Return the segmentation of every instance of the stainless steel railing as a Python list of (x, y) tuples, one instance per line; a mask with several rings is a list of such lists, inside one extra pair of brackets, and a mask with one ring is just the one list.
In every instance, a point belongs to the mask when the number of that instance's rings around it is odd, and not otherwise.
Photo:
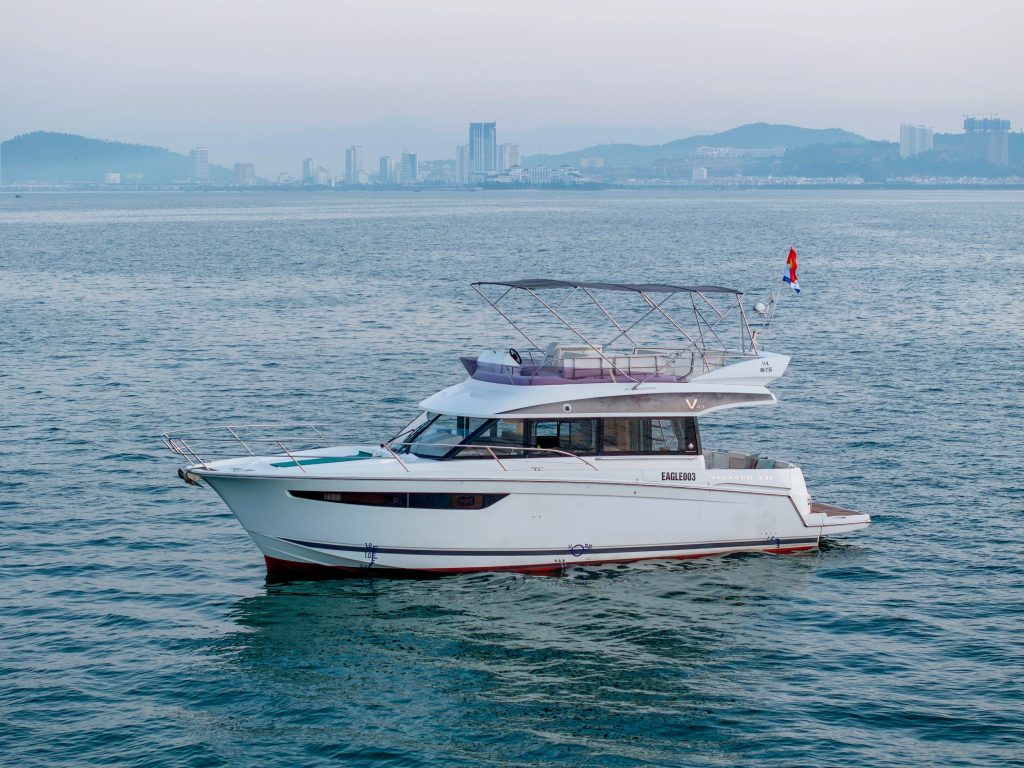
[[(519, 456), (506, 456), (506, 462), (511, 458), (539, 458), (530, 454), (540, 453), (554, 456), (569, 457), (581, 462), (595, 471), (600, 471), (599, 468), (585, 458), (571, 452), (558, 449), (508, 445), (445, 443), (416, 443), (399, 443), (385, 444), (381, 445), (409, 471), (409, 465), (403, 462), (399, 454), (392, 450), (391, 445), (407, 445), (421, 447), (447, 448), (451, 450), (457, 448), (461, 450), (468, 449), (485, 450), (490, 456), (503, 470), (508, 471), (508, 469), (494, 451), (503, 451), (519, 453)], [(443, 457), (437, 457), (439, 461)]]
[[(187, 435), (167, 432), (161, 435), (161, 440), (165, 447), (188, 461), (191, 465), (209, 468), (210, 462), (219, 459), (237, 457), (238, 452), (226, 449), (237, 445), (249, 456), (268, 455), (267, 447), (274, 447), (301, 467), (296, 457), (301, 456), (301, 451), (312, 447), (325, 448), (338, 443), (326, 436), (319, 425), (308, 423), (258, 423), (260, 424), (227, 425), (191, 432)], [(250, 433), (254, 430), (273, 430), (278, 433), (274, 437)], [(296, 443), (300, 443), (304, 447), (296, 448)]]
[[(214, 460), (239, 457), (239, 451), (226, 450), (230, 446), (237, 446), (248, 456), (277, 456), (286, 457), (303, 472), (307, 471), (302, 464), (302, 460), (324, 458), (322, 453), (307, 453), (311, 448), (324, 449), (340, 444), (326, 436), (321, 427), (311, 424), (251, 424), (247, 425), (226, 425), (190, 433), (186, 435), (175, 433), (163, 433), (160, 438), (165, 447), (194, 466), (210, 469)], [(528, 458), (565, 457), (581, 462), (594, 471), (600, 471), (598, 467), (582, 456), (560, 449), (507, 445), (444, 443), (427, 443), (416, 442), (414, 446), (426, 448), (469, 449), (482, 450), (505, 471), (509, 469), (499, 456), (502, 452), (520, 454), (516, 456), (504, 455), (505, 462), (513, 458)], [(412, 445), (407, 443), (380, 443), (379, 447), (402, 466), (407, 473), (415, 470), (417, 462), (408, 462), (391, 446)], [(247, 435), (248, 430), (284, 430), (290, 434), (267, 437)], [(294, 446), (299, 440), (303, 443), (302, 449)], [(294, 434), (307, 429), (311, 434)]]

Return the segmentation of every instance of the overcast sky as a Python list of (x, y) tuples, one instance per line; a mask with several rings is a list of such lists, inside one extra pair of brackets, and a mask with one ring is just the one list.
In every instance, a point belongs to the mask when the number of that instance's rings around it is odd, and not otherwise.
[(1024, 128), (1024, 0), (832, 1), (681, 0), (464, 2), (453, 0), (291, 0), (282, 3), (253, 0), (102, 1), (0, 0), (0, 139), (35, 130), (55, 130), (168, 147), (180, 152), (200, 144), (209, 146), (212, 162), (256, 161), (261, 175), (297, 169), (303, 157), (319, 152), (318, 162), (340, 171), (345, 145), (363, 144), (370, 164), (379, 153), (418, 149), (421, 159), (453, 154), (471, 120), (497, 120), (500, 140), (520, 139), (526, 152), (567, 150), (602, 140), (656, 142), (756, 121), (845, 128), (873, 138), (896, 139), (900, 122), (921, 122), (941, 131), (960, 131), (964, 114), (997, 113)]

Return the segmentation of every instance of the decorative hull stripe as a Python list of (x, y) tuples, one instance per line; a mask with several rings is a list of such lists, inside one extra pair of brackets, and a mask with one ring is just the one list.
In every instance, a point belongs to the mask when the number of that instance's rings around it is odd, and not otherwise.
[(289, 490), (289, 494), (296, 498), (342, 504), (400, 508), (477, 510), (489, 507), (506, 497), (506, 493), (489, 494), (471, 493), (409, 493), (358, 491), (323, 491)]
[[(347, 576), (397, 578), (431, 578), (458, 573), (493, 572), (514, 572), (540, 574), (561, 573), (565, 567), (574, 563), (552, 562), (495, 566), (491, 565), (464, 566), (439, 568), (427, 567), (410, 568), (372, 567), (368, 564), (357, 566), (331, 565), (307, 562), (298, 562), (265, 556), (268, 579), (289, 581), (295, 578), (337, 578)], [(578, 565), (597, 566), (613, 563), (636, 562), (638, 558), (627, 557), (583, 561)], [(665, 555), (665, 559), (695, 559), (713, 556), (722, 552), (696, 552), (698, 553)], [(813, 544), (772, 549), (771, 554), (790, 554), (811, 549)]]
[(522, 557), (571, 555), (577, 557), (583, 554), (624, 554), (646, 552), (660, 552), (742, 548), (746, 547), (779, 548), (797, 545), (816, 545), (819, 539), (815, 536), (765, 539), (742, 541), (623, 546), (592, 547), (584, 545), (571, 545), (555, 549), (497, 550), (469, 549), (425, 549), (363, 545), (330, 544), (283, 538), (282, 540), (297, 545), (318, 549), (360, 553), (365, 553), (369, 546), (378, 554), (393, 554), (427, 556), (492, 557)]

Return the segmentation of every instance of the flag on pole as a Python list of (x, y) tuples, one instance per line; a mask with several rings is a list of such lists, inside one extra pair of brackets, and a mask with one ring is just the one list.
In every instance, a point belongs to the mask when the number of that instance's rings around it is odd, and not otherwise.
[(795, 293), (800, 294), (800, 288), (797, 276), (797, 254), (794, 248), (791, 247), (786, 263), (787, 269), (784, 273), (782, 281), (791, 285)]

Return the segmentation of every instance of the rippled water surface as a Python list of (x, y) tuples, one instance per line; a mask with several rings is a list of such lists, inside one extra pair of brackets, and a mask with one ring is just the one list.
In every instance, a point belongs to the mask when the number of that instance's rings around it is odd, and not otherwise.
[[(1010, 765), (1024, 756), (1024, 531), (1021, 380), (1024, 343), (1024, 197), (1019, 193), (792, 192), (681, 194), (607, 192), (440, 194), (0, 194), (0, 469), (3, 554), (0, 560), (0, 752), (8, 765), (236, 765), (529, 766)], [(414, 414), (416, 401), (461, 377), (456, 355), (502, 339), (467, 285), (471, 279), (542, 277), (717, 283), (748, 290), (748, 305), (777, 283), (789, 245), (800, 249), (803, 296), (786, 297), (771, 346), (795, 358), (779, 385), (780, 406), (704, 418), (705, 444), (775, 455), (801, 463), (815, 497), (870, 511), (874, 526), (803, 557), (750, 556), (575, 569), (555, 578), (490, 573), (421, 581), (265, 582), (262, 557), (212, 492), (180, 484), (157, 436), (169, 427), (275, 420), (316, 421), (349, 439), (380, 440)]]

